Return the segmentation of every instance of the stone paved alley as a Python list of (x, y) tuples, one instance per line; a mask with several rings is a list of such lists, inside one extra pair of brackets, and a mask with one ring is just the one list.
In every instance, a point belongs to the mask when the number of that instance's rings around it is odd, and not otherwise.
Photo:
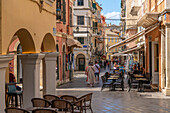
[[(156, 92), (140, 93), (133, 90), (131, 92), (127, 92), (126, 89), (124, 92), (120, 91), (109, 91), (107, 88), (105, 89), (101, 92), (101, 84), (102, 86), (101, 80), (99, 84), (95, 84), (95, 87), (92, 88), (87, 85), (85, 81), (86, 80), (86, 76), (82, 73), (78, 73), (76, 74), (75, 75), (74, 80), (70, 83), (65, 84), (58, 87), (57, 90), (57, 95), (70, 94), (76, 96), (80, 96), (87, 93), (92, 92), (93, 92), (92, 106), (94, 113), (144, 113), (142, 112), (149, 113), (166, 113), (170, 112), (170, 99), (169, 97), (165, 97), (162, 93)], [(104, 72), (100, 74), (100, 76), (104, 74)], [(89, 113), (91, 112), (89, 111), (88, 111)]]

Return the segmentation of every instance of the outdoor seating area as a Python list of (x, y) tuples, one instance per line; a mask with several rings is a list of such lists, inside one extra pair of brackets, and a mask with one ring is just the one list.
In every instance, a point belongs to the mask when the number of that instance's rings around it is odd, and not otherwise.
[(15, 107), (9, 107), (5, 109), (5, 112), (8, 113), (81, 113), (85, 112), (85, 113), (89, 110), (93, 113), (93, 111), (91, 105), (92, 101), (92, 97), (93, 93), (89, 93), (79, 97), (76, 97), (72, 95), (58, 95), (60, 96), (52, 95), (44, 95), (43, 98), (34, 98), (31, 100), (32, 104), (33, 105), (29, 107), (24, 109)]
[(133, 74), (133, 72), (129, 72), (128, 75), (129, 76), (128, 83), (129, 87), (128, 91), (130, 91), (132, 87), (133, 88), (137, 88), (137, 91), (139, 91), (143, 92), (146, 86), (147, 87), (150, 89), (151, 87), (150, 88), (151, 84), (150, 77), (149, 73), (144, 74), (146, 75), (140, 74)]
[(120, 90), (124, 91), (125, 83), (124, 83), (125, 81), (125, 77), (123, 76), (127, 75), (127, 76), (126, 80), (128, 85), (127, 90), (128, 92), (131, 91), (132, 87), (133, 89), (137, 89), (138, 92), (144, 92), (145, 88), (151, 89), (151, 84), (150, 75), (151, 74), (147, 73), (144, 75), (139, 73), (135, 75), (133, 71), (129, 72), (121, 72), (117, 73), (119, 72), (113, 74), (113, 73), (106, 72), (105, 75), (101, 76), (102, 81), (103, 85), (102, 84), (101, 90), (101, 92), (104, 88), (109, 87), (109, 90), (112, 91), (116, 91), (116, 87), (118, 91), (119, 90), (122, 89)]
[(102, 84), (101, 92), (106, 86), (110, 86), (109, 87), (111, 91), (115, 91), (116, 88), (121, 88), (123, 92), (124, 90), (124, 79), (123, 81), (124, 78), (123, 73), (114, 73), (114, 74), (106, 72), (105, 75), (101, 76), (102, 81), (103, 85)]

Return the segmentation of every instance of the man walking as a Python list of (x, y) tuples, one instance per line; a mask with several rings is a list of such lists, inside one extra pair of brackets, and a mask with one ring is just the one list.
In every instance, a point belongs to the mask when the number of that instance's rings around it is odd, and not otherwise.
[(100, 67), (97, 60), (96, 62), (95, 60), (95, 65), (93, 66), (95, 69), (95, 78), (97, 78), (98, 83), (99, 81), (99, 77), (100, 71)]

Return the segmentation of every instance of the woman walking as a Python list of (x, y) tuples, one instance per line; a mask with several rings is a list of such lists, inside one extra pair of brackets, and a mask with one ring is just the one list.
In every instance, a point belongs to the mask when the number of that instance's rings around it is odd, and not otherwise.
[(93, 68), (93, 63), (89, 63), (88, 69), (87, 70), (88, 78), (88, 82), (92, 88), (93, 86), (94, 88), (95, 78), (95, 74), (94, 76), (95, 70), (94, 66)]

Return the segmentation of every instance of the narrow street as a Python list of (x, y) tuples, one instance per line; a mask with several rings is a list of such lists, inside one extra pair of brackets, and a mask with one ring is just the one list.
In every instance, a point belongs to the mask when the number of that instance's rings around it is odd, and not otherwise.
[[(100, 78), (100, 84), (95, 84), (95, 87), (92, 88), (87, 85), (86, 82), (86, 76), (81, 71), (80, 73), (76, 73), (74, 79), (71, 83), (69, 83), (62, 85), (57, 88), (57, 95), (65, 95), (63, 94), (73, 95), (78, 97), (87, 93), (92, 92), (93, 92), (92, 105), (92, 106), (94, 113), (143, 113), (141, 112), (150, 113), (166, 113), (170, 112), (170, 101), (169, 97), (164, 96), (163, 94), (158, 92), (140, 93), (133, 90), (131, 92), (127, 92), (125, 88), (125, 90), (124, 92), (120, 91), (109, 91), (108, 88), (105, 88), (101, 93), (101, 88), (102, 82)], [(100, 76), (104, 74), (104, 72), (101, 72)], [(89, 113), (91, 112), (89, 111), (88, 111)]]

